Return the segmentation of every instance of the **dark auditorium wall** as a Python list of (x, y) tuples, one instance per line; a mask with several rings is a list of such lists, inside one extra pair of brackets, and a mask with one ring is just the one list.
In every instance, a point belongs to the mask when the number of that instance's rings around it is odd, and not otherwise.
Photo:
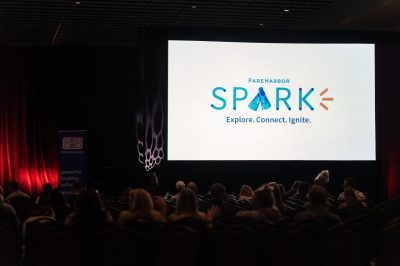
[[(46, 137), (33, 148), (41, 149), (52, 156), (51, 160), (56, 162), (56, 145), (57, 130), (87, 129), (89, 133), (89, 174), (91, 180), (105, 180), (109, 185), (109, 191), (121, 191), (124, 186), (141, 182), (140, 178), (143, 174), (141, 166), (137, 161), (135, 150), (134, 119), (135, 105), (140, 99), (137, 88), (137, 73), (136, 52), (135, 48), (79, 47), (3, 47), (3, 52), (17, 57), (22, 56), (26, 61), (20, 64), (29, 64), (29, 73), (23, 77), (29, 84), (28, 89), (31, 93), (28, 98), (27, 103), (35, 106), (35, 114), (29, 117), (39, 123), (35, 133)], [(18, 172), (11, 177), (23, 182), (27, 181), (18, 179)], [(40, 188), (32, 186), (31, 191), (35, 192)], [(2, 90), (14, 90), (3, 86)], [(31, 134), (27, 139), (33, 139)], [(4, 183), (4, 176), (0, 184)], [(29, 188), (22, 184), (24, 188)]]

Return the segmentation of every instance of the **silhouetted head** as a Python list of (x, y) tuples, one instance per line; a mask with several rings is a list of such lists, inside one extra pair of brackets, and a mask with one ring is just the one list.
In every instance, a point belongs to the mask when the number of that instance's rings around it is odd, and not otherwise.
[(153, 202), (149, 193), (143, 189), (135, 189), (130, 192), (131, 197), (131, 209), (134, 213), (137, 212), (144, 214), (150, 214), (154, 208), (153, 203)]
[(185, 189), (181, 191), (177, 200), (176, 209), (176, 214), (181, 215), (193, 215), (197, 213), (198, 211), (198, 206), (196, 194), (190, 189)]
[(248, 185), (243, 185), (240, 190), (239, 195), (240, 196), (249, 197), (253, 197), (254, 193), (253, 189)]
[(178, 193), (184, 189), (185, 189), (185, 183), (182, 181), (177, 181), (176, 184), (175, 188), (176, 188), (177, 193)]
[(226, 191), (225, 186), (219, 183), (216, 183), (212, 185), (210, 189), (211, 198), (214, 200), (223, 200), (225, 199)]
[(327, 184), (328, 184), (330, 179), (330, 175), (328, 170), (324, 170), (320, 172), (315, 179), (315, 181), (321, 182)]
[(50, 194), (52, 191), (52, 185), (49, 183), (45, 183), (42, 188), (42, 195), (45, 196), (50, 195)]
[(196, 193), (198, 192), (198, 188), (196, 183), (192, 182), (190, 182), (187, 184), (187, 188), (192, 190), (192, 191)]
[(260, 209), (268, 208), (273, 206), (274, 204), (274, 202), (271, 190), (268, 186), (266, 186), (262, 189), (260, 189), (255, 192), (253, 198), (253, 207), (255, 210)]
[(310, 203), (314, 205), (324, 205), (327, 203), (328, 195), (326, 189), (321, 186), (317, 185), (315, 185), (311, 187), (309, 191), (308, 196)]

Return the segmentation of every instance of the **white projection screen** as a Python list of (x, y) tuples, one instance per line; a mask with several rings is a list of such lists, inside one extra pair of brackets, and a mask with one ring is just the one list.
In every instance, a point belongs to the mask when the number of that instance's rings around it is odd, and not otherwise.
[(325, 161), (366, 160), (375, 160), (375, 67), (374, 44), (340, 43), (325, 44), (315, 43), (253, 43), (169, 40), (168, 45), (168, 99), (167, 158), (172, 161), (221, 160), (321, 160)]

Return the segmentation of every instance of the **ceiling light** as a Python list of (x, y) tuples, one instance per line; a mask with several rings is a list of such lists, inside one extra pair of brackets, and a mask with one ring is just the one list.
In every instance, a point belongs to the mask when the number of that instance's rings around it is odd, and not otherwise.
[(196, 5), (192, 5), (192, 9), (196, 9), (198, 7)]
[(82, 3), (80, 1), (76, 1), (75, 3), (76, 5), (80, 5)]
[(260, 23), (259, 26), (261, 26), (261, 27), (265, 25), (262, 23)]
[(284, 9), (283, 12), (290, 12), (290, 9)]

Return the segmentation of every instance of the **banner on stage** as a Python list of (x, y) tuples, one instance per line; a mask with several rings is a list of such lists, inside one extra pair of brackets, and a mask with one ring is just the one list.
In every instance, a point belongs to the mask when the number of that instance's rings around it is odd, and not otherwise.
[(71, 194), (73, 184), (77, 182), (86, 183), (87, 177), (87, 130), (72, 130), (70, 131), (58, 131), (59, 151), (59, 189), (65, 194)]

